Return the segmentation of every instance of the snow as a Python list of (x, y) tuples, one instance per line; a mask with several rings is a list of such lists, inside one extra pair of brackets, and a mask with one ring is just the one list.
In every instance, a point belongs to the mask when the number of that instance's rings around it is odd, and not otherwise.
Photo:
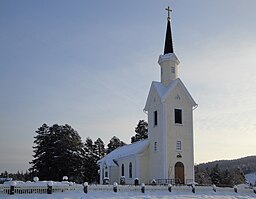
[(221, 199), (256, 199), (256, 193), (255, 195), (251, 189), (250, 192), (245, 192), (237, 193), (233, 192), (229, 189), (226, 190), (224, 189), (220, 191), (214, 192), (208, 189), (209, 190), (194, 193), (185, 191), (175, 191), (171, 192), (165, 191), (148, 191), (146, 190), (144, 194), (140, 192), (119, 192), (115, 193), (113, 192), (99, 191), (91, 192), (89, 191), (87, 195), (81, 191), (77, 192), (46, 194), (37, 194), (15, 195), (6, 195), (0, 194), (0, 199), (57, 199), (112, 199), (116, 198), (123, 199), (164, 199), (168, 198), (181, 199), (193, 199), (198, 198)]
[(195, 193), (192, 193), (192, 188), (188, 186), (171, 186), (171, 192), (167, 191), (169, 187), (165, 186), (145, 186), (145, 193), (141, 193), (141, 186), (121, 186), (117, 185), (117, 192), (113, 192), (113, 185), (92, 185), (88, 187), (88, 193), (86, 194), (81, 190), (77, 191), (61, 192), (50, 194), (20, 194), (10, 195), (4, 194), (0, 192), (0, 199), (112, 199), (116, 198), (123, 199), (164, 199), (168, 198), (181, 199), (209, 198), (210, 199), (256, 199), (256, 195), (252, 189), (240, 188), (243, 186), (237, 186), (238, 190), (238, 194), (234, 192), (234, 188), (222, 188), (216, 187), (216, 192), (213, 191), (213, 187), (205, 187), (195, 186)]
[(256, 172), (254, 173), (246, 174), (245, 177), (247, 182), (252, 184), (253, 186), (256, 182)]
[(46, 181), (41, 181), (33, 182), (27, 181), (29, 182), (17, 181), (7, 181), (3, 183), (5, 184), (3, 185), (13, 185), (13, 182), (15, 186), (24, 187), (29, 187), (34, 186), (32, 187), (41, 186), (48, 186), (46, 185), (55, 186), (69, 186), (74, 184), (72, 182), (64, 181), (60, 182)]
[(146, 140), (135, 142), (135, 143), (123, 146), (116, 149), (100, 160), (99, 159), (98, 164), (100, 164), (104, 162), (108, 166), (114, 166), (116, 165), (114, 161), (112, 160), (117, 160), (120, 158), (126, 157), (128, 156), (137, 154), (143, 152), (144, 150), (149, 144), (148, 140), (146, 138)]
[(162, 97), (166, 92), (166, 88), (161, 82), (153, 81), (152, 84), (155, 88), (160, 98), (162, 98)]

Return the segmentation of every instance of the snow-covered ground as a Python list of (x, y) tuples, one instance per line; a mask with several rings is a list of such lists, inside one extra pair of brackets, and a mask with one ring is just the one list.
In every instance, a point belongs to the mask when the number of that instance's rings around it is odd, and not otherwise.
[(256, 184), (256, 172), (254, 173), (246, 174), (245, 177), (247, 182), (252, 184), (252, 185)]
[(144, 194), (140, 192), (116, 192), (118, 193), (102, 191), (88, 192), (88, 194), (83, 193), (82, 191), (78, 192), (60, 193), (55, 193), (50, 195), (46, 194), (37, 194), (15, 195), (4, 195), (0, 194), (0, 199), (112, 199), (116, 198), (121, 199), (165, 199), (169, 198), (180, 199), (191, 199), (200, 198), (207, 199), (205, 198), (214, 199), (256, 199), (256, 194), (253, 193), (253, 191), (249, 192), (248, 191), (244, 192), (243, 191), (239, 193), (231, 192), (230, 193), (230, 189), (226, 189), (228, 190), (223, 189), (220, 191), (214, 192), (209, 190), (204, 191), (200, 191), (195, 193), (184, 191), (177, 191), (173, 192), (163, 191), (146, 191)]

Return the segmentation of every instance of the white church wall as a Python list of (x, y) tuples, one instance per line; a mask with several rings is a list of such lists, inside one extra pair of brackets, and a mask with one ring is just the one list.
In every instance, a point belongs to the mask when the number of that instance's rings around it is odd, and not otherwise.
[[(175, 164), (178, 162), (183, 162), (185, 169), (185, 179), (194, 179), (194, 162), (193, 139), (193, 125), (192, 108), (186, 97), (186, 96), (180, 86), (177, 86), (173, 91), (173, 92), (168, 98), (166, 102), (168, 106), (167, 117), (167, 133), (168, 131), (167, 138), (167, 165), (169, 177), (175, 179)], [(174, 111), (176, 109), (182, 109), (182, 124), (175, 124)], [(181, 141), (181, 150), (177, 150), (176, 147), (177, 141)], [(177, 158), (180, 153), (181, 157)]]
[(138, 155), (136, 159), (136, 165), (138, 164), (139, 171), (138, 169), (136, 172), (135, 178), (138, 178), (140, 181), (140, 183), (148, 183), (149, 181), (148, 172), (149, 174), (149, 164), (148, 166), (149, 160), (149, 148), (146, 148), (146, 149), (143, 153)]
[[(164, 145), (163, 134), (163, 105), (161, 104), (149, 110), (148, 114), (149, 124), (150, 124), (149, 129), (149, 139), (150, 143), (149, 148), (149, 178), (150, 180), (155, 179), (165, 178), (164, 173), (164, 156), (163, 149)], [(158, 117), (157, 121), (158, 121), (157, 125), (154, 125), (154, 111), (157, 110), (157, 117)]]
[(111, 166), (109, 169), (109, 177), (110, 181), (109, 179), (110, 184), (113, 184), (115, 182), (119, 182), (119, 174), (118, 176), (119, 172), (119, 167), (117, 166)]

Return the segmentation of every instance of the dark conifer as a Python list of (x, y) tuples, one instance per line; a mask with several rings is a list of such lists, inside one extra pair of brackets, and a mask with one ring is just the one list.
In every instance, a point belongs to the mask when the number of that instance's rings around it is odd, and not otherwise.
[(139, 121), (135, 129), (136, 134), (135, 135), (131, 137), (131, 143), (137, 142), (138, 141), (143, 140), (148, 138), (148, 124), (147, 122), (143, 120), (139, 120)]
[(71, 126), (67, 125), (60, 125), (56, 124), (50, 127), (44, 124), (36, 131), (37, 134), (34, 141), (35, 146), (33, 148), (34, 153), (32, 163), (31, 161), (32, 166), (29, 171), (33, 172), (34, 176), (38, 176), (40, 180), (54, 180), (58, 181), (62, 180), (62, 176), (68, 176), (71, 181), (81, 182), (83, 179), (83, 172), (85, 153), (84, 154), (83, 144), (79, 135)]
[(113, 136), (110, 140), (109, 144), (106, 146), (108, 147), (107, 150), (107, 154), (108, 154), (119, 147), (126, 145), (125, 143), (115, 136)]

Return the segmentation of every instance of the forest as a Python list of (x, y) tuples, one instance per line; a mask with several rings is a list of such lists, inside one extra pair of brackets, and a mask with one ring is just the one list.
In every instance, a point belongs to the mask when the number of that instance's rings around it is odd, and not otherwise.
[[(51, 126), (44, 124), (35, 131), (33, 151), (33, 159), (30, 163), (31, 166), (28, 171), (17, 171), (17, 173), (9, 173), (6, 171), (0, 174), (0, 183), (6, 179), (11, 178), (15, 180), (28, 181), (32, 181), (33, 177), (37, 176), (41, 180), (48, 180), (61, 181), (64, 176), (68, 176), (70, 181), (81, 183), (81, 182), (98, 183), (98, 169), (97, 161), (104, 157), (106, 154), (110, 153), (117, 148), (126, 145), (126, 143), (120, 140), (118, 137), (114, 136), (110, 139), (107, 147), (100, 137), (94, 141), (89, 137), (83, 142), (78, 132), (69, 125), (68, 124), (62, 125), (55, 124)], [(147, 128), (148, 124), (144, 120), (140, 120), (135, 128), (135, 135), (131, 137), (131, 143), (133, 143), (147, 138)]]
[(243, 158), (231, 160), (221, 160), (205, 163), (200, 164), (195, 166), (195, 180), (200, 184), (214, 184), (220, 186), (232, 186), (236, 184), (239, 184), (246, 183), (245, 178), (244, 176), (247, 174), (256, 172), (256, 156), (249, 156)]

